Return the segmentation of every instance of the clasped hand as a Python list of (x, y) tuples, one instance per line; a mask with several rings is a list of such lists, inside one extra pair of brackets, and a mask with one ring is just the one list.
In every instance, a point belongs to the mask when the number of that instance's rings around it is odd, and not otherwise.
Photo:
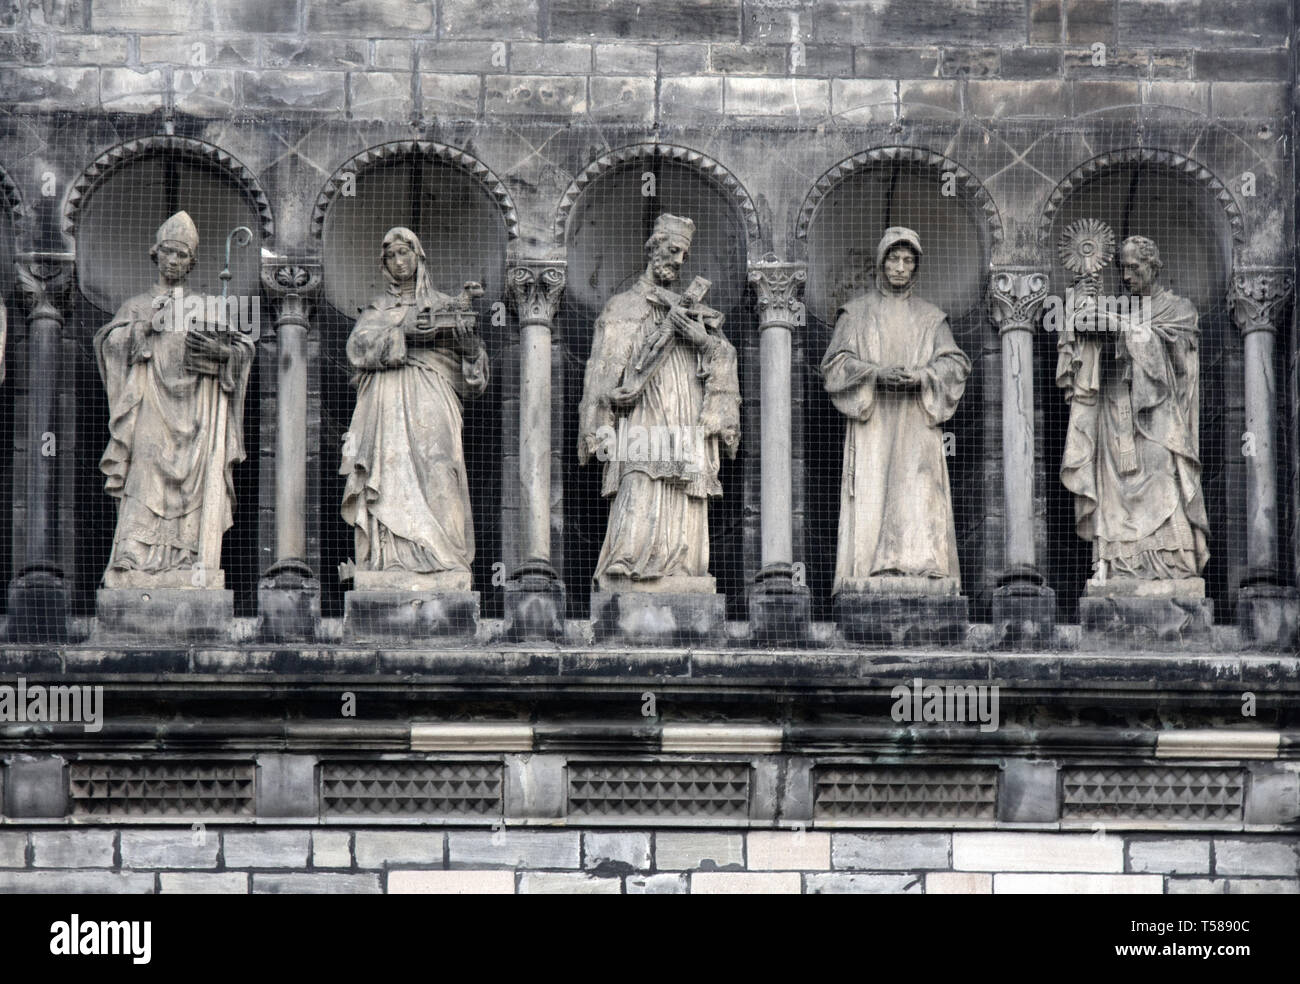
[(877, 375), (877, 385), (886, 389), (902, 391), (919, 389), (921, 385), (921, 378), (919, 374), (902, 366), (893, 366), (880, 369)]
[(711, 344), (712, 338), (702, 323), (680, 310), (674, 309), (668, 314), (671, 322), (678, 333), (698, 347), (704, 348)]

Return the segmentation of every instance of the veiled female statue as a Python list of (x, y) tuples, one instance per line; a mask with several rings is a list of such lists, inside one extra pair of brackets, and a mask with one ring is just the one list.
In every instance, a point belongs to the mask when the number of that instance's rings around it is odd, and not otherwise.
[(476, 332), (469, 300), (478, 285), (471, 285), (456, 299), (434, 288), (420, 241), (411, 230), (397, 226), (384, 235), (381, 256), (387, 289), (363, 311), (346, 344), (347, 357), (356, 372), (357, 401), (339, 473), (347, 477), (341, 513), (355, 533), (356, 587), (468, 590), (475, 543), (462, 440), (463, 399), (481, 396), (489, 382), (489, 356)]

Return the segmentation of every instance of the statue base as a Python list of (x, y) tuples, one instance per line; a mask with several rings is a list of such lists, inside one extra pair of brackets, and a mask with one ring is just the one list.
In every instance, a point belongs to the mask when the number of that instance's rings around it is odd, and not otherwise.
[(477, 592), (461, 591), (379, 590), (354, 590), (344, 593), (344, 638), (348, 641), (416, 641), (432, 639), (471, 639), (477, 634), (480, 596)]
[(1244, 643), (1256, 648), (1294, 650), (1300, 643), (1300, 593), (1295, 588), (1264, 584), (1244, 586), (1239, 590), (1237, 604), (1237, 619)]
[(773, 644), (806, 644), (810, 638), (811, 620), (810, 590), (805, 586), (794, 584), (792, 564), (775, 564), (762, 570), (755, 576), (749, 597), (750, 634), (752, 642)]
[(353, 587), (355, 591), (371, 592), (378, 591), (435, 592), (472, 593), (472, 574), (468, 571), (447, 571), (428, 573), (420, 573), (397, 570), (375, 571), (356, 570), (353, 577)]
[(633, 590), (614, 593), (598, 591), (591, 594), (591, 615), (595, 641), (648, 646), (720, 646), (726, 643), (725, 616), (725, 596), (714, 593), (676, 593), (658, 590)]
[(202, 571), (198, 569), (181, 569), (158, 572), (150, 572), (134, 570), (118, 570), (108, 569), (103, 576), (103, 589), (143, 589), (150, 590), (169, 589), (221, 591), (225, 589), (224, 570)]
[(69, 639), (68, 615), (70, 608), (70, 591), (59, 569), (46, 565), (34, 565), (23, 570), (9, 584), (7, 605), (7, 641), (26, 643), (65, 642)]
[(969, 599), (959, 594), (959, 582), (954, 578), (894, 577), (873, 577), (851, 582), (833, 597), (835, 620), (846, 642), (875, 645), (931, 646), (959, 646), (965, 644), (969, 623)]
[(533, 560), (519, 567), (505, 584), (505, 620), (504, 637), (506, 641), (515, 642), (530, 640), (560, 641), (564, 638), (565, 586), (552, 567), (543, 561)]
[(991, 600), (991, 614), (994, 643), (998, 648), (1055, 648), (1056, 598), (1054, 591), (1046, 586), (1044, 578), (1034, 567), (1019, 566), (1006, 571), (999, 579)]
[(257, 635), (260, 640), (277, 642), (312, 641), (317, 637), (320, 623), (320, 584), (308, 565), (295, 559), (287, 559), (278, 562), (266, 571), (258, 583), (258, 618)]
[(1097, 643), (1139, 646), (1161, 643), (1209, 642), (1213, 623), (1213, 602), (1205, 597), (1204, 580), (1199, 578), (1153, 580), (1129, 578), (1110, 578), (1102, 582), (1088, 581), (1079, 604), (1080, 622), (1086, 645), (1089, 636)]
[(97, 593), (97, 635), (102, 638), (122, 638), (145, 641), (216, 642), (228, 641), (234, 613), (233, 591), (190, 587), (147, 587), (125, 588), (101, 588)]
[(597, 592), (610, 594), (629, 593), (690, 594), (716, 594), (716, 580), (711, 576), (697, 576), (675, 575), (650, 579), (634, 579), (617, 575), (603, 575), (596, 578)]

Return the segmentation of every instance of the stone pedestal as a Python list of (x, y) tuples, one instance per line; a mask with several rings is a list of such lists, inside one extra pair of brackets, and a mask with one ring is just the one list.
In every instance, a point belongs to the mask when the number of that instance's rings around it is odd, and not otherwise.
[(9, 584), (7, 606), (7, 641), (29, 643), (63, 642), (69, 639), (67, 614), (70, 608), (70, 592), (66, 582), (57, 568), (47, 565), (36, 565), (25, 569)]
[(956, 579), (900, 576), (868, 578), (849, 583), (834, 598), (835, 619), (846, 642), (862, 644), (957, 646), (965, 644), (969, 620), (969, 600), (960, 594)]
[(1027, 566), (1005, 572), (999, 579), (991, 600), (991, 616), (995, 645), (1004, 648), (1052, 648), (1055, 643), (1055, 623), (1056, 603), (1054, 590), (1046, 586), (1044, 578), (1036, 569)]
[(810, 594), (808, 587), (795, 583), (792, 564), (767, 567), (755, 577), (749, 596), (749, 612), (752, 641), (760, 643), (777, 643), (798, 644), (807, 642), (810, 634), (811, 613)]
[[(597, 591), (591, 594), (591, 611), (594, 637), (597, 642), (611, 642), (630, 645), (673, 646), (719, 646), (725, 644), (725, 596), (714, 593), (665, 590), (629, 590), (617, 592)], [(665, 578), (669, 582), (713, 580), (697, 578)]]
[(320, 585), (307, 564), (294, 558), (278, 562), (267, 570), (259, 582), (258, 593), (258, 638), (267, 641), (310, 641), (316, 638), (320, 622)]
[(1089, 635), (1098, 644), (1141, 646), (1159, 642), (1176, 644), (1209, 640), (1213, 623), (1213, 602), (1205, 597), (1204, 580), (1200, 578), (1153, 580), (1116, 578), (1100, 582), (1089, 581), (1080, 602), (1080, 622), (1087, 644)]
[(344, 636), (346, 641), (417, 641), (435, 639), (472, 639), (477, 631), (480, 599), (478, 592), (432, 591), (392, 591), (356, 590), (345, 593)]
[(1237, 620), (1244, 642), (1254, 647), (1293, 650), (1300, 646), (1300, 593), (1295, 588), (1272, 585), (1251, 585), (1240, 588), (1237, 601)]
[(561, 640), (564, 635), (565, 598), (564, 585), (553, 568), (543, 561), (535, 560), (518, 568), (505, 584), (505, 637), (507, 641), (521, 641), (526, 639)]
[(97, 635), (102, 639), (121, 639), (157, 642), (228, 642), (234, 613), (233, 592), (219, 588), (203, 588), (164, 586), (106, 587), (97, 592)]

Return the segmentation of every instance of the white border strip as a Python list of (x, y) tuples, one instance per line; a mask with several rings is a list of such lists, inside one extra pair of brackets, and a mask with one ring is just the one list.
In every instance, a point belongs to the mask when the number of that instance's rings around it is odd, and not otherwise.
[(477, 751), (528, 752), (533, 750), (533, 726), (529, 724), (486, 722), (469, 723), (413, 723), (410, 728), (410, 748), (419, 751)]
[(783, 729), (778, 726), (754, 725), (729, 725), (665, 724), (662, 729), (661, 750), (665, 752), (764, 754), (776, 753), (782, 750)]
[(1277, 759), (1280, 753), (1281, 731), (1239, 731), (1206, 729), (1201, 730), (1165, 731), (1157, 735), (1156, 758), (1253, 759)]

